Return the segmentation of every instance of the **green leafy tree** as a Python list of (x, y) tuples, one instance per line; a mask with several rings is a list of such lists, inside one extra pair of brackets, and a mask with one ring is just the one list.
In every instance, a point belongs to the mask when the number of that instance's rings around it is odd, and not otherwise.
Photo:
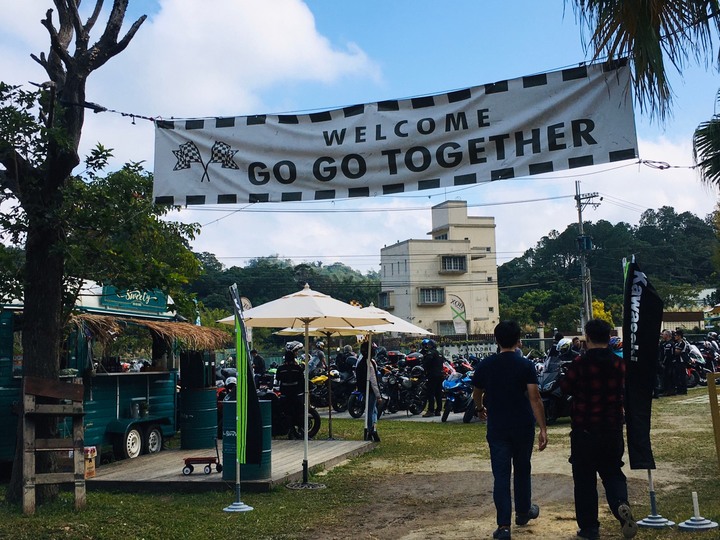
[[(641, 111), (663, 119), (670, 114), (673, 96), (668, 77), (668, 67), (671, 66), (680, 73), (692, 61), (707, 65), (714, 62), (713, 39), (720, 29), (720, 2), (713, 0), (619, 2), (614, 0), (574, 0), (573, 4), (577, 15), (588, 31), (589, 44), (595, 59), (605, 56), (611, 59), (629, 57), (632, 70), (633, 89)], [(693, 136), (693, 155), (702, 179), (709, 183), (720, 185), (720, 133), (718, 117), (716, 113), (710, 120), (699, 125)]]
[(606, 310), (605, 305), (603, 301), (597, 299), (593, 299), (592, 304), (593, 318), (604, 320), (614, 327), (615, 325), (612, 315), (613, 314)]
[[(5, 168), (0, 177), (3, 194), (14, 200), (25, 221), (24, 244), (25, 258), (23, 271), (24, 291), (24, 370), (27, 375), (57, 378), (59, 369), (59, 350), (61, 336), (67, 237), (65, 191), (74, 169), (80, 162), (78, 151), (84, 120), (87, 80), (90, 74), (126, 48), (145, 19), (141, 17), (127, 28), (124, 36), (120, 36), (127, 7), (127, 0), (114, 0), (105, 27), (97, 41), (91, 44), (90, 37), (101, 11), (102, 2), (98, 1), (89, 18), (84, 23), (79, 14), (77, 0), (54, 0), (58, 14), (59, 28), (53, 23), (53, 11), (49, 9), (42, 22), (50, 36), (50, 51), (33, 57), (45, 70), (49, 78), (39, 94), (21, 91), (4, 83), (0, 88), (0, 163)], [(13, 503), (21, 499), (22, 444), (19, 445), (7, 498)], [(49, 422), (38, 422), (38, 437), (47, 437), (53, 434), (55, 427)], [(45, 486), (38, 491), (40, 502), (57, 494), (56, 488)], [(52, 459), (40, 458), (38, 465), (40, 472), (52, 469)]]

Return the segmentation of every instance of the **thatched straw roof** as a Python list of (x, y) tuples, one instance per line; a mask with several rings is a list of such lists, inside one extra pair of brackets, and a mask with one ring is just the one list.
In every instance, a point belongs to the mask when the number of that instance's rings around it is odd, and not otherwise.
[(107, 343), (130, 326), (141, 326), (147, 328), (168, 342), (179, 341), (184, 349), (191, 350), (210, 350), (223, 348), (233, 341), (233, 337), (225, 331), (217, 328), (199, 326), (185, 322), (177, 322), (135, 319), (85, 313), (76, 313), (71, 316), (71, 323), (89, 329), (95, 339)]

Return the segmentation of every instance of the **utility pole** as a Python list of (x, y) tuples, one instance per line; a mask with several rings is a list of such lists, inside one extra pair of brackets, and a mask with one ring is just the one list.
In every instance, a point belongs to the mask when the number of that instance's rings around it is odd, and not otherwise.
[(582, 215), (582, 211), (584, 207), (591, 205), (596, 208), (600, 204), (591, 201), (598, 196), (597, 192), (585, 194), (580, 194), (580, 181), (575, 181), (576, 193), (575, 198), (577, 206), (578, 216), (578, 225), (579, 233), (577, 238), (580, 255), (581, 271), (582, 299), (581, 326), (583, 328), (588, 321), (593, 318), (592, 305), (592, 295), (590, 271), (587, 266), (586, 253), (592, 249), (592, 239), (584, 234), (584, 229)]

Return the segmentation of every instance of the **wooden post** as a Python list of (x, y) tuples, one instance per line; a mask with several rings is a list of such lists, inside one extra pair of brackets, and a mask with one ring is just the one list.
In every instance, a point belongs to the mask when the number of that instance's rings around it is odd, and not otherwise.
[[(84, 467), (83, 384), (69, 383), (60, 381), (27, 376), (23, 380), (23, 514), (34, 514), (36, 507), (35, 501), (36, 484), (51, 484), (74, 483), (75, 508), (79, 510), (86, 506), (86, 491)], [(36, 439), (35, 420), (40, 416), (72, 417), (73, 431), (71, 439)], [(36, 453), (45, 451), (54, 452), (73, 451), (73, 473), (36, 473)], [(60, 401), (56, 403), (37, 403), (37, 396)]]
[(718, 403), (717, 380), (720, 379), (720, 373), (709, 373), (707, 376), (709, 400), (714, 434), (717, 458), (719, 467), (720, 467), (720, 404)]

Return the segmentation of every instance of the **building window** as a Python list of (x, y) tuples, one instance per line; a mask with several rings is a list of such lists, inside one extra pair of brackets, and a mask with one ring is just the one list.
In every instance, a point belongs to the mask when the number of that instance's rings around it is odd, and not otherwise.
[(494, 308), (493, 306), (489, 306), (488, 309), (489, 312), (492, 313), (494, 312)]
[(465, 256), (458, 256), (446, 255), (441, 257), (441, 273), (463, 273), (467, 271), (467, 265)]
[(443, 233), (443, 234), (438, 235), (433, 239), (438, 240), (447, 240), (448, 238), (447, 233)]
[(488, 276), (487, 280), (488, 282), (492, 282), (493, 281), (493, 277), (492, 276)]
[(418, 305), (441, 305), (445, 303), (445, 290), (442, 288), (419, 288)]
[(454, 335), (456, 334), (454, 324), (452, 321), (437, 321), (438, 329), (438, 334), (442, 336)]
[(385, 310), (394, 308), (392, 301), (392, 291), (386, 291), (379, 293), (378, 303), (378, 307)]

